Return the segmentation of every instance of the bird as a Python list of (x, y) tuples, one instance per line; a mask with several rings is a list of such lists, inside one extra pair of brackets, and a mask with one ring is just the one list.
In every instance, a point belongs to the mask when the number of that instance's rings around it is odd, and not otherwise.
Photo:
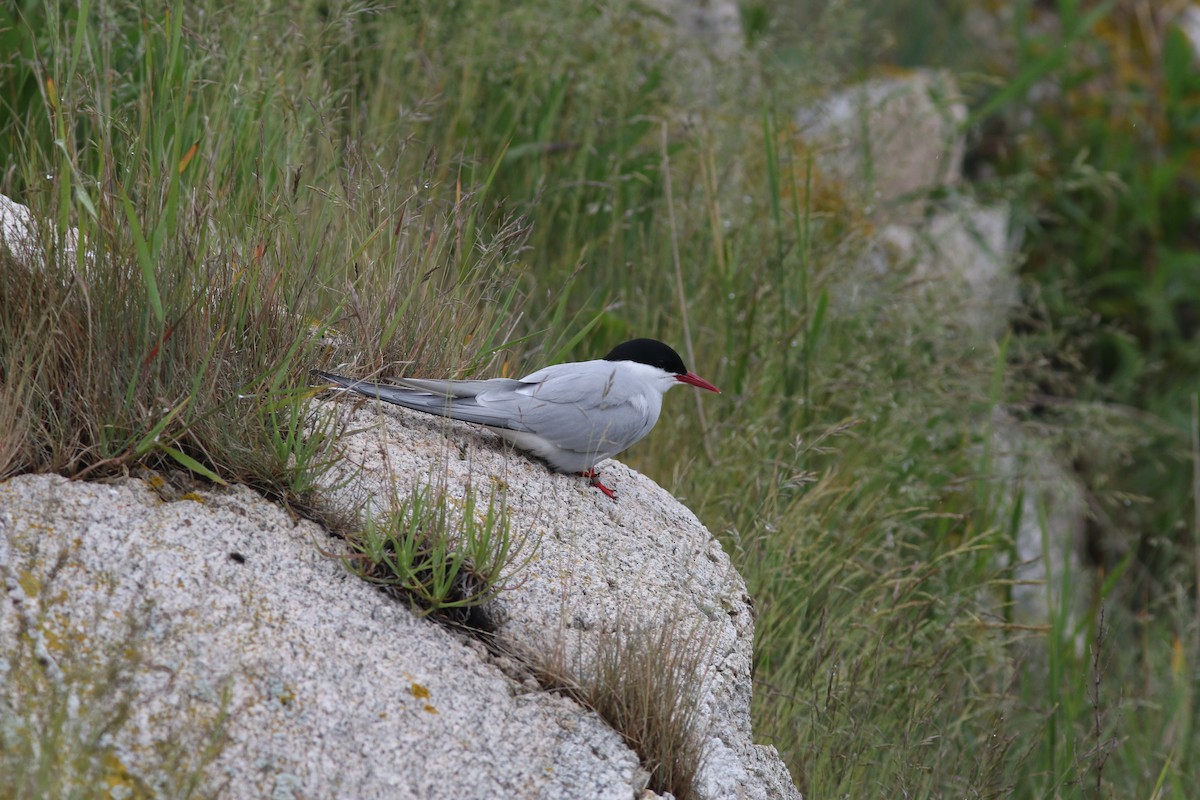
[(602, 483), (595, 465), (624, 451), (647, 435), (659, 419), (664, 393), (680, 383), (720, 394), (718, 387), (688, 370), (679, 354), (663, 341), (641, 337), (618, 345), (601, 359), (550, 365), (519, 379), (497, 378), (483, 380), (395, 379), (395, 385), (364, 381), (318, 370), (313, 372), (320, 380), (359, 394), (418, 411), (485, 426), (516, 447), (544, 461), (553, 471), (582, 476), (609, 498), (616, 499), (616, 491)]

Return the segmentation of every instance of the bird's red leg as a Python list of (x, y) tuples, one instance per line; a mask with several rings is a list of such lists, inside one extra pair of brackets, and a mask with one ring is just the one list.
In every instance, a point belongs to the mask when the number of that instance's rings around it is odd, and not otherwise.
[(604, 485), (600, 480), (600, 473), (593, 468), (583, 472), (577, 473), (581, 476), (589, 479), (589, 484), (598, 489), (611, 499), (616, 500), (616, 491)]

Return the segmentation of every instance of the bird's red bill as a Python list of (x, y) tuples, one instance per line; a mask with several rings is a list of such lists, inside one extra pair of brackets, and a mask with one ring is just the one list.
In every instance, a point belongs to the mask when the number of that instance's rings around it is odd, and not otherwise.
[(721, 393), (720, 390), (711, 383), (692, 372), (689, 372), (683, 375), (676, 375), (678, 381), (692, 385), (702, 389), (708, 390), (717, 393)]

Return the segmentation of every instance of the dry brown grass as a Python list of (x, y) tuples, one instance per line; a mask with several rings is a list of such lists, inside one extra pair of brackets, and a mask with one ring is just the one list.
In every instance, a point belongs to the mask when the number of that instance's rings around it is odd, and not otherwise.
[(694, 798), (694, 783), (705, 758), (705, 732), (698, 702), (712, 651), (706, 632), (667, 615), (653, 624), (635, 625), (618, 622), (612, 630), (602, 631), (592, 641), (568, 643), (569, 633), (561, 631), (555, 645), (544, 654), (525, 653), (521, 657), (545, 687), (561, 692), (592, 710), (621, 735), (650, 775), (649, 787), (659, 793), (669, 792), (679, 800)]

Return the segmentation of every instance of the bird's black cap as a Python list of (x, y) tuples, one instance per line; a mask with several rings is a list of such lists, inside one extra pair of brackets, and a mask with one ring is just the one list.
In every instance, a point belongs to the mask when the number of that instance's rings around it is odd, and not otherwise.
[(657, 340), (646, 338), (640, 338), (619, 344), (603, 358), (609, 361), (631, 361), (659, 368), (677, 375), (687, 375), (688, 370), (679, 354), (669, 346)]

